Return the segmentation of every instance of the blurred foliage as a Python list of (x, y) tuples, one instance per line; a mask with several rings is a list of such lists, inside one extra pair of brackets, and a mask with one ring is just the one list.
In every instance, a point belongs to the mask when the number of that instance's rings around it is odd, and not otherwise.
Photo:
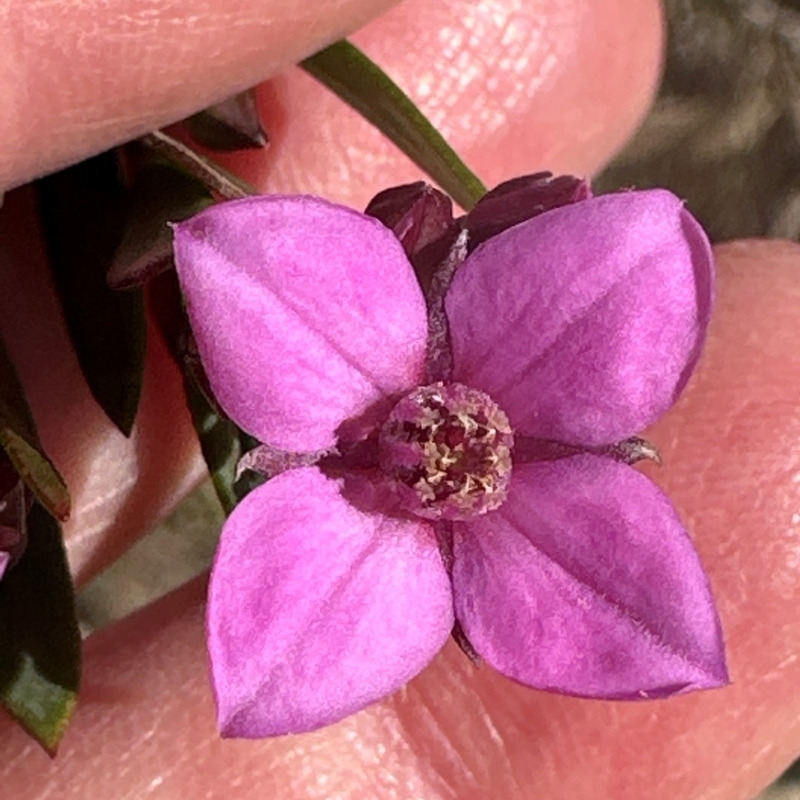
[(751, 236), (800, 238), (800, 2), (767, 0), (667, 0), (668, 42), (663, 85), (655, 107), (632, 142), (594, 183), (598, 191), (634, 186), (639, 187), (666, 186), (685, 199), (715, 241)]

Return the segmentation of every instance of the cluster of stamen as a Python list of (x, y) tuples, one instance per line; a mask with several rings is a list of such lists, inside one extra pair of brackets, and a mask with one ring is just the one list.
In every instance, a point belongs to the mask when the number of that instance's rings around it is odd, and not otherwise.
[(419, 516), (434, 519), (466, 519), (497, 508), (506, 498), (511, 475), (511, 454), (513, 435), (507, 416), (488, 395), (460, 384), (437, 383), (416, 389), (397, 404), (381, 430), (380, 439), (380, 466), (393, 481), (397, 495), (405, 509)]

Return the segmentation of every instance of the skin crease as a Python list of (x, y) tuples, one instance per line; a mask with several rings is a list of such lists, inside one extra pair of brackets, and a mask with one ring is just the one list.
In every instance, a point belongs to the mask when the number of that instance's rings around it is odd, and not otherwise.
[[(82, 703), (54, 763), (7, 720), (0, 720), (0, 786), (13, 798), (253, 798), (472, 798), (749, 800), (800, 750), (798, 623), (800, 536), (797, 525), (800, 414), (796, 410), (800, 316), (800, 249), (790, 244), (753, 242), (720, 247), (719, 299), (706, 355), (683, 400), (649, 435), (661, 447), (667, 466), (651, 473), (670, 492), (694, 536), (720, 603), (734, 684), (730, 689), (644, 705), (583, 701), (524, 690), (484, 668), (476, 673), (452, 645), (405, 691), (323, 732), (263, 742), (222, 742), (214, 731), (202, 633), (203, 583), (196, 583), (88, 641)], [(549, 167), (581, 174), (593, 171), (622, 143), (645, 107), (654, 86), (660, 30), (656, 6), (636, 0), (508, 3), (462, 4), (446, 22), (469, 33), (458, 52), (441, 54), (430, 42), (436, 36), (434, 4), (413, 0), (360, 33), (358, 41), (411, 90), (463, 72), (478, 76), (426, 108), (488, 184), (507, 175)], [(68, 529), (77, 570), (84, 578), (102, 563), (103, 555), (124, 548), (139, 528), (179, 494), (193, 463), (191, 446), (166, 460), (152, 454), (161, 416), (176, 422), (175, 446), (189, 432), (172, 399), (174, 376), (156, 353), (148, 374), (154, 406), (140, 424), (152, 431), (130, 452), (109, 434), (84, 391), (74, 389), (74, 362), (64, 366), (62, 331), (46, 302), (32, 298), (43, 273), (27, 197), (9, 198), (0, 245), (4, 272), (0, 324), (21, 366), (47, 446), (76, 488), (77, 520), (91, 509), (99, 525), (90, 537)], [(275, 144), (263, 163), (247, 158), (241, 169), (268, 191), (312, 190), (360, 205), (383, 184), (413, 176), (408, 163), (390, 151), (359, 168), (381, 140), (297, 72), (290, 72), (262, 90), (261, 99)], [(152, 503), (146, 491), (122, 506), (112, 481), (87, 481), (96, 457), (126, 474), (141, 462), (136, 485), (165, 488)], [(491, 40), (518, 57), (481, 72), (486, 56), (479, 45), (496, 27), (505, 32)], [(31, 164), (51, 164), (33, 141), (31, 156), (10, 156), (9, 174), (24, 177)], [(524, 79), (539, 85), (507, 111), (502, 93)], [(147, 120), (161, 101), (142, 93), (126, 114)], [(216, 97), (239, 85), (232, 66), (220, 86), (207, 88)], [(180, 57), (205, 68), (207, 54), (187, 44)], [(65, 132), (59, 150), (77, 157), (86, 151)], [(158, 63), (158, 50), (143, 33), (142, 49)], [(19, 334), (32, 318), (42, 321), (32, 337)], [(157, 69), (145, 59), (138, 67), (158, 83)], [(512, 46), (518, 35), (529, 44), (522, 56)], [(227, 45), (235, 63), (237, 27)], [(488, 123), (485, 140), (472, 129)]]

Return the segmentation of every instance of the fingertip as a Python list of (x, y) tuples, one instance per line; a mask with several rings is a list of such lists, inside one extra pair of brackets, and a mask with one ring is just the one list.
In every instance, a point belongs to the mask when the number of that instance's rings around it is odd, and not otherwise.
[[(386, 71), (421, 109), (476, 174), (490, 187), (511, 176), (542, 170), (583, 175), (594, 173), (624, 144), (644, 117), (658, 85), (663, 42), (660, 4), (655, 0), (506, 0), (498, 5), (454, 0), (432, 4), (424, 0), (407, 0), (354, 35), (353, 41)], [(269, 150), (221, 158), (265, 192), (311, 192), (359, 208), (383, 187), (420, 179), (422, 173), (380, 133), (326, 89), (297, 68), (260, 85), (257, 98), (271, 138)]]
[(452, 643), (426, 671), (391, 699), (319, 733), (261, 742), (221, 742), (216, 734), (205, 660), (201, 581), (90, 640), (87, 650), (85, 697), (55, 765), (27, 753), (24, 735), (2, 727), (3, 789), (24, 800), (47, 796), (112, 798), (124, 794), (170, 798), (203, 794), (247, 800), (326, 796), (393, 798), (400, 783), (408, 796), (478, 798), (562, 797), (666, 800), (706, 796), (729, 800), (755, 796), (800, 749), (800, 706), (795, 688), (800, 680), (797, 555), (800, 472), (798, 391), (800, 358), (796, 343), (800, 330), (800, 246), (781, 243), (737, 243), (719, 248), (719, 298), (705, 357), (683, 400), (650, 434), (664, 454), (668, 466), (654, 474), (678, 506), (701, 551), (721, 608), (734, 683), (730, 687), (663, 701), (634, 703), (588, 701), (528, 690), (485, 668), (476, 671)]
[(0, 40), (0, 140), (4, 145), (0, 154), (0, 187), (9, 188), (181, 118), (258, 82), (348, 33), (391, 6), (394, 0), (324, 0), (305, 5), (281, 0), (194, 0), (190, 2), (121, 0), (112, 4), (103, 2), (33, 3), (19, 0), (6, 9)]
[(489, 187), (523, 172), (543, 169), (586, 176), (598, 169), (630, 136), (646, 114), (658, 86), (663, 48), (662, 5), (656, 0), (507, 0), (500, 9), (495, 5), (447, 0), (422, 13), (423, 0), (412, 0), (398, 6), (357, 33), (353, 39), (393, 74)]

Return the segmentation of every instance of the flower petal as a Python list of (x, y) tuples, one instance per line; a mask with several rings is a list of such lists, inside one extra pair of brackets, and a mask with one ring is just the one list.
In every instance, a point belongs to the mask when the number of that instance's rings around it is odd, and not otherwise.
[(208, 639), (219, 724), (223, 735), (253, 738), (311, 730), (338, 720), (391, 693), (423, 669), (448, 638), (454, 620), (450, 585), (430, 526), (361, 513), (342, 498), (338, 484), (313, 467), (285, 472), (245, 497), (225, 524), (211, 579), (207, 617)]
[(222, 407), (241, 427), (264, 442), (286, 450), (322, 450), (335, 444), (334, 431), (344, 420), (361, 414), (381, 398), (413, 386), (421, 375), (427, 330), (425, 304), (408, 260), (394, 235), (376, 220), (313, 197), (268, 196), (214, 206), (175, 228), (176, 264), (200, 354), (214, 392)]
[(445, 300), (454, 352), (454, 379), (487, 392), (505, 410), (516, 430), (527, 435), (585, 445), (607, 444), (640, 431), (670, 407), (685, 384), (699, 356), (711, 309), (713, 274), (712, 254), (705, 233), (673, 194), (658, 190), (607, 195), (550, 211), (502, 233), (479, 247), (458, 270)]
[(625, 465), (596, 456), (584, 455), (557, 461), (525, 465), (515, 470), (509, 499), (499, 511), (456, 526), (453, 577), (456, 616), (478, 653), (501, 673), (533, 687), (589, 697), (630, 699), (657, 697), (723, 685), (728, 681), (718, 616), (699, 559), (670, 502), (646, 477)]

